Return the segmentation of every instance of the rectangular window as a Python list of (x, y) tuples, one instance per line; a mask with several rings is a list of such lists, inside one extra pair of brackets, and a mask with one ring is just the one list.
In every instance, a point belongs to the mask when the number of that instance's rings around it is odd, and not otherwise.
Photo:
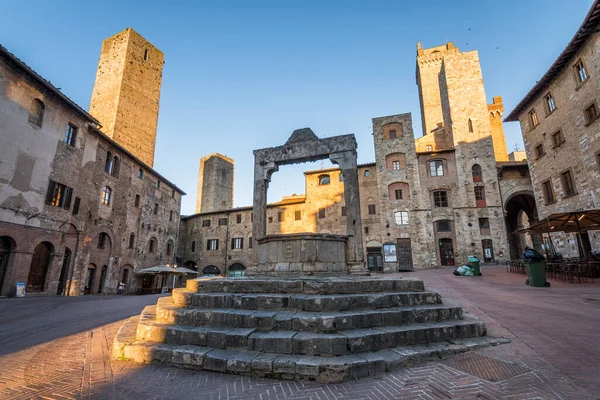
[(537, 116), (537, 115), (534, 109), (533, 109), (528, 112), (531, 128), (531, 129), (535, 128), (539, 123)]
[(72, 213), (74, 214), (72, 215), (78, 215), (79, 211), (79, 210), (81, 199), (82, 198), (76, 197), (74, 201), (73, 209)]
[(202, 227), (210, 227), (211, 225), (211, 221), (210, 219), (206, 219), (202, 221)]
[(99, 235), (98, 246), (98, 248), (103, 249), (105, 248), (105, 246), (107, 234), (103, 232), (102, 231)]
[(554, 147), (560, 147), (565, 141), (562, 131), (557, 131), (559, 132), (555, 132), (552, 136), (553, 142)]
[(128, 248), (131, 249), (133, 249), (134, 248), (135, 236), (132, 232), (130, 235)]
[(400, 170), (400, 161), (392, 161), (392, 170)]
[(479, 200), (485, 200), (485, 190), (483, 186), (476, 186), (474, 189), (475, 197), (476, 201)]
[(443, 176), (444, 174), (443, 162), (440, 160), (433, 160), (429, 162), (430, 170), (430, 175), (433, 176)]
[(301, 220), (301, 212), (302, 211), (298, 210), (296, 212), (295, 210), (294, 216), (295, 214), (295, 219), (296, 221)]
[(269, 216), (268, 219), (268, 223), (272, 223), (273, 221), (273, 217)]
[(253, 248), (253, 242), (252, 237), (249, 237), (248, 240), (248, 248), (251, 249)]
[(64, 142), (71, 146), (75, 146), (77, 127), (73, 125), (70, 123), (68, 123), (66, 131), (65, 136)]
[(172, 222), (173, 218), (173, 211), (170, 211), (169, 216), (169, 221)]
[(432, 145), (426, 145), (425, 147), (425, 151), (428, 152), (434, 151), (433, 150), (433, 149)]
[(58, 207), (62, 207), (66, 209), (70, 209), (72, 196), (72, 188), (54, 181), (50, 181), (46, 198), (46, 204)]
[(278, 222), (283, 222), (285, 218), (285, 216), (284, 211), (278, 211)]
[(253, 223), (253, 215), (252, 211), (250, 215), (251, 219), (251, 223)]
[(342, 206), (341, 209), (341, 216), (345, 217), (346, 215), (347, 217), (347, 211), (346, 206)]
[(490, 235), (490, 226), (489, 219), (487, 218), (479, 218), (479, 224), (480, 234), (483, 235)]
[(218, 223), (219, 226), (226, 226), (228, 221), (228, 219), (226, 218), (219, 218)]
[(236, 217), (236, 223), (238, 223), (238, 224), (242, 222), (242, 216), (241, 214), (237, 214)]
[(437, 232), (451, 232), (451, 224), (449, 220), (440, 220), (436, 222), (437, 226)]
[(139, 179), (143, 179), (143, 169), (141, 168), (139, 168), (137, 176)]
[(173, 188), (171, 191), (171, 198), (175, 198), (175, 191)]
[(576, 74), (577, 83), (580, 84), (584, 82), (588, 79), (588, 76), (584, 65), (581, 59), (575, 64), (574, 68), (575, 76)]
[(550, 204), (555, 202), (555, 200), (551, 181), (549, 180), (542, 183), (542, 187), (545, 201), (546, 204)]
[(365, 234), (369, 234), (369, 227), (365, 227), (364, 230)]
[(191, 252), (195, 252), (196, 250), (196, 241), (192, 241), (191, 244)]
[(135, 195), (134, 205), (135, 207), (139, 207), (140, 201), (140, 195)]
[(535, 153), (536, 159), (538, 159), (545, 155), (545, 151), (543, 145), (544, 144), (540, 144), (535, 147)]
[(444, 207), (448, 207), (448, 192), (446, 191), (435, 191), (434, 193), (433, 191), (434, 206), (437, 208)]
[(161, 183), (161, 181), (159, 180), (157, 180), (156, 185), (156, 189), (160, 189)]
[(210, 239), (208, 240), (207, 241), (207, 250), (218, 250), (218, 239)]
[(395, 189), (394, 194), (396, 200), (404, 199), (403, 198), (403, 193), (402, 189)]
[(158, 210), (159, 206), (158, 203), (155, 203), (154, 208), (154, 215), (157, 215), (158, 214)]
[(404, 211), (399, 211), (394, 213), (395, 221), (397, 225), (408, 225), (409, 222), (408, 217), (408, 212)]
[(585, 113), (586, 125), (588, 125), (595, 121), (598, 118), (599, 114), (598, 109), (595, 103), (592, 103), (587, 109), (586, 107)]
[(555, 102), (551, 93), (548, 93), (544, 98), (545, 103), (546, 105), (547, 113), (549, 114), (553, 112), (556, 109)]
[(389, 133), (389, 139), (395, 139), (397, 137), (396, 130), (390, 130)]
[(243, 238), (232, 238), (231, 243), (231, 248), (234, 249), (243, 249)]
[(561, 173), (561, 178), (563, 189), (565, 196), (571, 196), (576, 194), (576, 192), (575, 188), (571, 171), (568, 171)]
[(319, 208), (318, 212), (318, 216), (321, 220), (322, 219), (326, 217), (325, 211), (325, 208)]
[(376, 205), (372, 204), (368, 205), (368, 214), (371, 215), (375, 215), (376, 213)]

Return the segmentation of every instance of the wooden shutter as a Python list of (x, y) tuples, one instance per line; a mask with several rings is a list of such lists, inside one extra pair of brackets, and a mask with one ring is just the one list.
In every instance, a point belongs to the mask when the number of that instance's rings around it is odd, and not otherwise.
[(72, 188), (70, 187), (65, 187), (65, 195), (63, 205), (64, 208), (68, 210), (70, 209), (72, 196)]
[(47, 193), (46, 200), (46, 204), (51, 204), (53, 199), (56, 186), (56, 182), (50, 180)]

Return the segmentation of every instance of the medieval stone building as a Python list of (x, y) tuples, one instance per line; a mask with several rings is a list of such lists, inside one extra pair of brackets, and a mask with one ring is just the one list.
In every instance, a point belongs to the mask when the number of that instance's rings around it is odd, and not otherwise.
[[(124, 282), (129, 293), (158, 284), (134, 274), (134, 270), (163, 263), (174, 263), (177, 249), (182, 191), (152, 168), (162, 61), (162, 54), (135, 32), (129, 29), (104, 42), (92, 103), (99, 117), (92, 116), (4, 48), (0, 48), (0, 295), (14, 295), (17, 281), (25, 283), (27, 294), (59, 294), (116, 293), (119, 282)], [(148, 147), (136, 147), (135, 142)]]
[[(597, 54), (600, 49), (600, 34), (597, 29), (600, 22), (600, 3), (595, 1), (581, 26), (565, 49), (510, 114), (506, 117), (505, 121), (519, 121), (532, 177), (533, 189), (529, 196), (535, 208), (536, 219), (542, 219), (554, 214), (600, 208), (600, 115), (598, 101), (600, 94), (600, 67)], [(590, 251), (600, 249), (600, 231), (589, 232), (551, 233), (554, 250), (566, 257), (589, 256)]]
[[(503, 103), (501, 97), (494, 97), (492, 104), (487, 104), (477, 51), (462, 53), (451, 43), (429, 49), (417, 48), (417, 76), (423, 123), (423, 136), (415, 140), (410, 113), (373, 118), (373, 141), (375, 149), (375, 162), (358, 166), (361, 216), (363, 231), (363, 248), (369, 270), (376, 272), (388, 272), (454, 265), (465, 262), (468, 255), (475, 255), (488, 262), (508, 258), (512, 247), (518, 252), (519, 243), (509, 246), (506, 223), (516, 217), (505, 214), (505, 205), (530, 184), (526, 162), (509, 162), (502, 126)], [(256, 263), (252, 235), (252, 207), (205, 211), (181, 218), (180, 255), (188, 267), (196, 268), (205, 274), (241, 274), (246, 267)], [(346, 234), (343, 176), (338, 168), (305, 172), (306, 194), (286, 197), (267, 207), (267, 234), (311, 232)], [(215, 202), (219, 199), (197, 199), (198, 204)]]

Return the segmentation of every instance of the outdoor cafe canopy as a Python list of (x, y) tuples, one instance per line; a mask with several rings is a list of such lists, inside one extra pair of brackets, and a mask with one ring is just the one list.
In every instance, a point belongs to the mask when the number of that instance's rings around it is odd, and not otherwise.
[(155, 274), (164, 273), (169, 274), (167, 273), (174, 274), (198, 274), (198, 272), (187, 268), (181, 267), (177, 267), (177, 268), (166, 265), (162, 265), (158, 266), (145, 268), (135, 272), (137, 274)]
[(530, 227), (517, 230), (512, 234), (519, 234), (529, 232), (549, 233), (558, 231), (577, 233), (586, 232), (592, 230), (600, 230), (600, 210), (583, 210), (585, 211), (566, 212), (553, 214), (531, 225)]

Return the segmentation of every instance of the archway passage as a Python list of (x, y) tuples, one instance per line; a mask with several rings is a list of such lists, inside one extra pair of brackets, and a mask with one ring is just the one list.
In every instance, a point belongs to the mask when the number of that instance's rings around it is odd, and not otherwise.
[(93, 264), (89, 264), (87, 272), (86, 285), (84, 290), (84, 294), (91, 294), (92, 292), (93, 285), (96, 271), (96, 266)]
[(46, 278), (51, 261), (54, 254), (54, 246), (48, 242), (41, 242), (35, 248), (30, 268), (27, 285), (27, 292), (43, 292), (45, 287)]
[(245, 273), (246, 268), (243, 264), (239, 263), (234, 263), (236, 264), (232, 264), (229, 268), (228, 275), (230, 277), (243, 277)]
[(2, 236), (0, 239), (0, 294), (3, 287), (4, 279), (7, 274), (8, 270), (8, 265), (9, 259), (14, 248), (13, 241), (10, 237)]
[(221, 275), (221, 272), (219, 268), (215, 266), (211, 265), (204, 268), (202, 272), (202, 275), (208, 277), (218, 276)]
[(506, 219), (505, 218), (510, 251), (510, 259), (521, 259), (525, 246), (532, 245), (540, 250), (536, 245), (540, 245), (542, 242), (541, 235), (533, 233), (528, 237), (529, 233), (519, 234), (512, 234), (519, 229), (526, 228), (530, 225), (538, 220), (537, 210), (533, 193), (529, 192), (525, 193), (519, 193), (514, 195), (507, 199), (505, 207)]

